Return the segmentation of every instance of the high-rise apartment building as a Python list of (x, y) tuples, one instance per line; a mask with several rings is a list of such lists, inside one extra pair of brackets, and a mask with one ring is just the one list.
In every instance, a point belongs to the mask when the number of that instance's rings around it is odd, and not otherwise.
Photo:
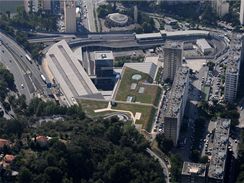
[(164, 118), (164, 123), (165, 137), (173, 141), (174, 145), (176, 146), (178, 141), (180, 129), (188, 96), (189, 80), (189, 68), (187, 67), (179, 67), (176, 73), (174, 81), (172, 87), (170, 94), (169, 92), (168, 100), (163, 108), (164, 109), (163, 114)]
[[(219, 118), (213, 123), (217, 126), (213, 129), (210, 134), (209, 140), (206, 144), (205, 151), (208, 153), (209, 163), (205, 164), (193, 163), (188, 162), (184, 162), (182, 170), (181, 183), (223, 183), (228, 182), (226, 177), (229, 173), (228, 169), (228, 165), (230, 161), (230, 158), (228, 149), (229, 143), (230, 121), (229, 119)], [(208, 145), (211, 144), (211, 148), (210, 145)]]
[(217, 16), (222, 17), (227, 14), (229, 13), (229, 2), (226, 1), (228, 0), (213, 0), (211, 4), (214, 11), (217, 15)]
[(230, 120), (228, 119), (224, 119), (220, 118), (215, 121), (216, 122), (216, 126), (214, 134), (213, 143), (213, 148), (212, 148), (208, 171), (207, 180), (208, 183), (224, 183), (225, 181), (225, 176), (228, 172), (229, 171), (226, 172), (228, 153), (229, 138), (230, 124)]
[(225, 101), (230, 102), (228, 103), (233, 103), (235, 100), (237, 96), (238, 87), (239, 81), (239, 77), (240, 59), (239, 57), (235, 58), (235, 56), (232, 60), (228, 60), (234, 65), (230, 64), (228, 65), (226, 71), (225, 78), (225, 82), (224, 97)]
[(177, 70), (182, 64), (182, 60), (183, 48), (182, 44), (174, 43), (172, 43), (168, 42), (163, 48), (163, 54), (164, 66), (163, 79), (166, 80), (173, 81), (174, 79), (175, 74)]
[(240, 24), (243, 25), (244, 25), (244, 0), (241, 0), (240, 7)]
[(64, 20), (65, 28), (65, 32), (76, 32), (76, 6), (75, 1), (71, 0), (69, 1), (65, 1), (64, 4)]

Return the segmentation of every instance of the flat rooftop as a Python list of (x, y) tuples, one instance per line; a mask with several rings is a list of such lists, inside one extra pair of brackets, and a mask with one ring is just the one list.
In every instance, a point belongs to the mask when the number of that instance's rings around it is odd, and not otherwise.
[(173, 83), (172, 86), (171, 93), (170, 91), (168, 100), (167, 104), (163, 107), (164, 112), (165, 110), (164, 116), (167, 117), (176, 117), (180, 111), (179, 111), (182, 101), (186, 87), (186, 85), (189, 79), (189, 68), (187, 67), (179, 67), (179, 69), (177, 70), (175, 78)]
[(111, 51), (95, 51), (94, 53), (95, 57), (95, 61), (98, 60), (114, 60), (113, 52)]
[(196, 43), (204, 49), (211, 49), (212, 48), (209, 44), (206, 39), (197, 39)]
[(146, 33), (142, 34), (138, 34), (134, 35), (136, 36), (136, 39), (143, 39), (150, 38), (148, 39), (153, 38), (162, 38), (162, 37), (161, 33)]
[[(226, 72), (232, 74), (239, 74), (240, 67), (241, 53), (241, 48), (240, 44), (239, 47), (237, 46), (238, 44), (235, 39), (232, 39), (230, 43), (231, 48), (232, 48), (230, 52), (229, 53), (228, 59)], [(238, 40), (239, 40), (241, 39), (235, 38)]]
[(141, 72), (147, 74), (148, 74), (153, 80), (156, 74), (157, 69), (157, 65), (151, 62), (144, 62), (142, 63), (125, 63), (123, 67), (127, 67)]
[(163, 35), (165, 35), (166, 33), (167, 37), (183, 36), (207, 36), (209, 35), (209, 31), (199, 30), (193, 30), (177, 31), (168, 31), (162, 30), (159, 32)]
[(97, 89), (91, 80), (88, 76), (81, 64), (76, 55), (70, 48), (65, 40), (62, 40), (51, 47), (46, 54), (46, 58), (48, 63), (48, 67), (54, 78), (55, 82), (59, 85), (68, 101), (71, 106), (74, 102), (74, 98), (78, 97), (79, 96), (84, 96), (88, 95), (97, 94), (99, 93)]
[(239, 73), (240, 65), (240, 53), (236, 52), (234, 52), (232, 51), (229, 55), (228, 60), (226, 72), (229, 73), (233, 74), (237, 74)]
[(201, 177), (205, 177), (206, 173), (206, 164), (195, 163), (189, 162), (184, 162), (183, 165), (182, 171), (182, 175), (189, 175), (193, 174)]
[(222, 180), (224, 177), (225, 165), (227, 156), (227, 152), (230, 127), (230, 121), (231, 120), (227, 119), (220, 118), (216, 120), (216, 126), (214, 134), (213, 146), (212, 155), (210, 161), (208, 173), (208, 177)]

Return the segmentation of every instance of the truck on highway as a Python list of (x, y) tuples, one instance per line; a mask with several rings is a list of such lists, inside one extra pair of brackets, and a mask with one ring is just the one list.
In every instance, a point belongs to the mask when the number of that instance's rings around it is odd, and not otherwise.
[(42, 80), (43, 80), (44, 83), (46, 83), (46, 79), (44, 75), (42, 74), (40, 75)]
[(25, 56), (27, 60), (31, 63), (32, 63), (32, 61), (29, 55), (27, 53)]

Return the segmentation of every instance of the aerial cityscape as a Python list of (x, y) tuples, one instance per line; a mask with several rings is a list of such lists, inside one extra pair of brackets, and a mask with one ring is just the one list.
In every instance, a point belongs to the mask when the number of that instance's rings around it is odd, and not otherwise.
[(7, 183), (17, 182), (22, 183), (194, 183), (244, 183), (244, 4), (244, 0), (102, 0), (0, 0), (0, 182)]

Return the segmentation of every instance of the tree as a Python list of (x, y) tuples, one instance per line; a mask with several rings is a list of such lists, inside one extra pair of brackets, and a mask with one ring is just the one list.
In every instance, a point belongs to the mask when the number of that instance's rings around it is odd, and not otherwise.
[(199, 163), (200, 156), (200, 152), (197, 150), (193, 150), (191, 153), (191, 159), (192, 161), (197, 163), (198, 161)]
[(215, 63), (210, 61), (207, 63), (207, 67), (208, 66), (210, 71), (213, 71), (215, 64)]
[(208, 161), (208, 156), (204, 156), (200, 158), (200, 163), (206, 164)]
[(0, 110), (0, 117), (1, 119), (4, 115), (4, 111), (2, 110)]
[(6, 111), (10, 111), (11, 109), (11, 107), (9, 103), (5, 101), (2, 103), (4, 108), (5, 108)]
[(171, 167), (170, 171), (172, 175), (172, 182), (180, 182), (181, 172), (183, 164), (183, 163), (179, 155), (175, 154), (177, 155), (171, 155), (170, 157)]
[(44, 172), (45, 172), (45, 174), (47, 177), (47, 181), (50, 182), (54, 183), (58, 183), (62, 182), (63, 177), (63, 173), (62, 172), (59, 168), (55, 167), (47, 167)]
[(98, 17), (103, 18), (105, 18), (108, 14), (113, 13), (113, 6), (112, 8), (111, 4), (107, 4), (109, 5), (103, 5), (99, 6), (97, 10), (98, 16)]
[(22, 168), (19, 173), (18, 178), (18, 182), (21, 183), (31, 183), (32, 181), (32, 174), (30, 170), (26, 168)]
[(160, 135), (157, 135), (156, 139), (158, 143), (159, 147), (164, 153), (168, 154), (173, 147), (173, 141), (169, 139), (165, 138), (166, 137), (162, 134), (158, 134)]
[(147, 22), (144, 22), (142, 25), (143, 30), (145, 33), (149, 33), (153, 32), (154, 28), (154, 25), (151, 24)]
[[(84, 183), (91, 182), (95, 182), (99, 183), (106, 182), (117, 183), (121, 182), (125, 183), (138, 182), (165, 183), (163, 174), (159, 163), (145, 153), (148, 144), (142, 135), (130, 124), (125, 124), (114, 119), (108, 120), (97, 119), (96, 121), (85, 117), (81, 119), (71, 115), (63, 121), (54, 122), (54, 121), (44, 123), (36, 129), (28, 125), (18, 126), (26, 121), (30, 122), (32, 117), (26, 116), (26, 119), (4, 120), (0, 123), (0, 132), (2, 136), (7, 137), (13, 136), (13, 140), (18, 133), (18, 129), (25, 134), (20, 133), (19, 139), (27, 138), (28, 143), (24, 145), (25, 149), (19, 148), (20, 153), (16, 153), (16, 162), (13, 167), (21, 172), (18, 178), (19, 182), (70, 182), (80, 182)], [(36, 142), (29, 139), (36, 136), (33, 134), (38, 134), (53, 137), (48, 141), (48, 145), (45, 150), (36, 148)], [(44, 109), (40, 109), (42, 115), (45, 110), (46, 106), (52, 106), (52, 104), (43, 102), (35, 99), (31, 105), (35, 103), (44, 107)], [(34, 105), (30, 111), (35, 111)], [(58, 134), (56, 139), (54, 134)], [(27, 178), (31, 173), (30, 179)], [(53, 105), (58, 109), (60, 107)], [(63, 111), (67, 112), (67, 108)], [(65, 134), (68, 134), (67, 138)]]

